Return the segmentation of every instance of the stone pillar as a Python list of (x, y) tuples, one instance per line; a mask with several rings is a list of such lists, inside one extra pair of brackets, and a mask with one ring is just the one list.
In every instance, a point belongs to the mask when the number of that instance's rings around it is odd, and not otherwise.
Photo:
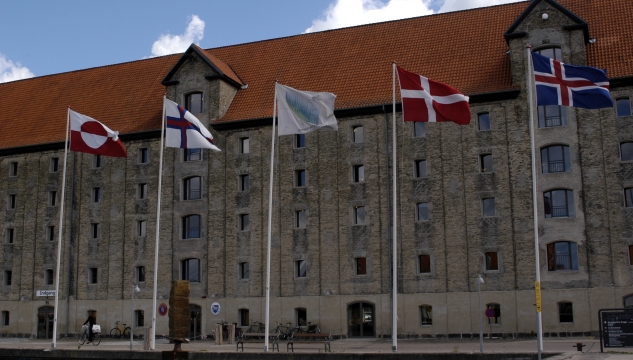
[(215, 344), (218, 345), (222, 345), (223, 343), (222, 328), (222, 324), (216, 324), (215, 331)]
[(228, 327), (228, 344), (234, 344), (235, 342), (235, 325), (233, 324), (229, 324)]

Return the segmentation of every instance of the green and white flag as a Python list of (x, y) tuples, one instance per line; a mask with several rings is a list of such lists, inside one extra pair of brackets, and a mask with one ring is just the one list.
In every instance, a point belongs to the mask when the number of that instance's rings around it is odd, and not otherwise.
[(301, 91), (276, 83), (276, 97), (278, 104), (278, 122), (279, 126), (278, 135), (301, 134), (307, 133), (320, 128), (328, 128), (337, 131), (338, 129), (337, 122), (333, 112), (336, 95), (326, 92), (317, 92)]

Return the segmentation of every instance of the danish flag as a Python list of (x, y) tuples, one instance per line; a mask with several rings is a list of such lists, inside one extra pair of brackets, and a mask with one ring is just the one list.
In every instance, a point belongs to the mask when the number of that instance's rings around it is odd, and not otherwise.
[(470, 123), (470, 116), (469, 97), (464, 95), (454, 88), (448, 85), (434, 81), (422, 76), (407, 71), (397, 67), (403, 106), (404, 121), (427, 122), (440, 122), (451, 121), (462, 125), (466, 125)]
[(90, 117), (73, 111), (69, 109), (69, 114), (71, 125), (71, 129), (70, 150), (80, 152), (115, 157), (127, 157), (126, 150), (118, 136), (118, 132), (112, 130), (98, 121)]
[(569, 65), (533, 52), (532, 56), (537, 98), (537, 105), (559, 105), (591, 109), (613, 107), (613, 102), (609, 93), (609, 81), (606, 75), (606, 71), (592, 67)]

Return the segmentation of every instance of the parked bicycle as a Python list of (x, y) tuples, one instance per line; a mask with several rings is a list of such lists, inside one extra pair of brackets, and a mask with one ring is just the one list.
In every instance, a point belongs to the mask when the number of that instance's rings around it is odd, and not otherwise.
[(292, 327), (290, 322), (287, 323), (287, 326), (283, 326), (281, 323), (277, 322), (276, 332), (279, 334), (281, 340), (287, 340), (291, 338), (292, 336), (293, 330), (294, 328)]
[(127, 326), (128, 327), (124, 326), (127, 324), (122, 324), (122, 326), (120, 326), (120, 321), (116, 321), (116, 325), (112, 330), (111, 328), (110, 335), (112, 337), (116, 337), (120, 338), (122, 335), (125, 336), (129, 337), (131, 329), (131, 327)]
[(265, 331), (265, 324), (260, 322), (254, 321), (252, 319), (250, 327), (247, 329), (246, 333), (264, 333)]
[[(222, 338), (226, 340), (228, 340), (228, 327), (229, 323), (223, 320), (222, 320), (216, 324), (222, 324)], [(237, 327), (237, 324), (234, 323), (235, 327), (235, 338), (236, 340), (240, 338), (241, 337), (243, 332), (241, 328)], [(214, 337), (217, 336), (214, 329), (213, 331)]]
[[(88, 329), (88, 325), (83, 325), (82, 328), (82, 333), (79, 340), (79, 344), (82, 345), (86, 342), (89, 337)], [(100, 332), (97, 332), (93, 331), (93, 339), (91, 343), (95, 346), (99, 345), (101, 340)]]

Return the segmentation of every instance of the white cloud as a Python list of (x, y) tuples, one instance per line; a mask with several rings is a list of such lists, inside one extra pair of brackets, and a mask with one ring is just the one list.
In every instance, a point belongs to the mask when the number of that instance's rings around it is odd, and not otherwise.
[(312, 26), (306, 29), (306, 33), (373, 23), (394, 20), (440, 13), (515, 2), (524, 0), (337, 0), (317, 19), (313, 20)]
[(18, 62), (15, 63), (8, 59), (2, 54), (0, 52), (0, 83), (8, 82), (23, 79), (30, 78), (35, 76), (28, 68), (23, 66)]
[(153, 43), (151, 53), (152, 51), (152, 56), (160, 56), (183, 52), (193, 43), (198, 44), (203, 37), (205, 25), (205, 22), (196, 15), (192, 15), (189, 19), (189, 22), (184, 34), (178, 35), (164, 34), (160, 35), (159, 39)]
[(432, 14), (434, 12), (429, 8), (430, 1), (426, 0), (389, 0), (386, 4), (379, 0), (337, 0), (335, 3), (331, 4), (321, 17), (312, 21), (312, 26), (305, 30), (306, 33), (379, 22), (399, 19)]

